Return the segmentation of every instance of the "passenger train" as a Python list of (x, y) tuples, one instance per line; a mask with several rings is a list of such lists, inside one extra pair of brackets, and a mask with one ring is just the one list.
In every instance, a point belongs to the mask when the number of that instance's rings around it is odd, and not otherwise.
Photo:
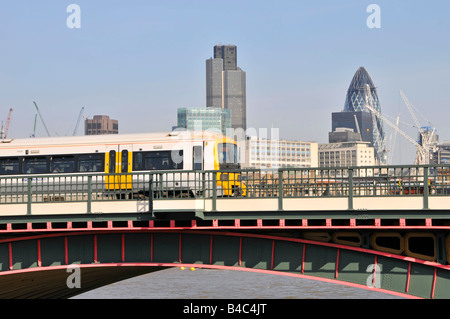
[[(193, 132), (187, 131), (174, 131), (166, 133), (123, 134), (40, 138), (2, 140), (0, 144), (0, 177), (9, 177), (35, 175), (70, 174), (104, 173), (107, 181), (104, 185), (105, 191), (116, 191), (126, 189), (136, 190), (133, 186), (132, 174), (126, 175), (124, 173), (141, 173), (151, 171), (194, 172), (199, 170), (218, 171), (216, 175), (217, 188), (221, 190), (223, 196), (245, 195), (245, 187), (239, 180), (239, 174), (230, 172), (224, 174), (223, 170), (240, 169), (238, 158), (236, 141), (220, 134), (206, 131)], [(126, 180), (119, 183), (112, 182), (119, 175), (125, 175)], [(182, 174), (173, 174), (174, 178), (182, 178)], [(174, 186), (176, 181), (172, 181)]]

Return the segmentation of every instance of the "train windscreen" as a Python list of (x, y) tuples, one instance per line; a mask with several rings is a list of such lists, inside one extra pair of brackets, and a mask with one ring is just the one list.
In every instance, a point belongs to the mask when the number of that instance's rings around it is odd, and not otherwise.
[(230, 143), (219, 143), (218, 146), (218, 152), (220, 169), (236, 169), (240, 168), (238, 157), (237, 145)]

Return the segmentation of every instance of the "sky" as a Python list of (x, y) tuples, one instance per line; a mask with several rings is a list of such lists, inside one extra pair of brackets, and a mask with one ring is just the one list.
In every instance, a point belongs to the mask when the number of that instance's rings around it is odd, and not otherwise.
[[(399, 93), (403, 91), (413, 106), (420, 124), (436, 126), (441, 141), (450, 140), (450, 98), (448, 93), (450, 85), (450, 2), (443, 0), (418, 1), (412, 0), (329, 0), (313, 1), (291, 0), (270, 1), (236, 0), (159, 0), (104, 1), (100, 0), (23, 0), (9, 1), (3, 0), (0, 7), (0, 121), (6, 122), (9, 110), (13, 107), (8, 138), (27, 138), (33, 133), (36, 110), (33, 100), (38, 106), (51, 136), (72, 136), (82, 107), (85, 119), (101, 113), (119, 121), (119, 133), (166, 132), (176, 125), (178, 107), (206, 107), (205, 60), (213, 56), (213, 47), (217, 44), (237, 44), (237, 64), (247, 74), (247, 126), (260, 131), (278, 128), (280, 137), (286, 139), (327, 143), (331, 124), (331, 113), (343, 110), (346, 92), (356, 70), (362, 65), (367, 69), (377, 88), (383, 115), (392, 122), (400, 115), (400, 129), (416, 141), (418, 130)], [(413, 164), (416, 146), (398, 134), (392, 147), (394, 133), (390, 126), (385, 124), (386, 142), (393, 155), (393, 164)], [(375, 12), (366, 10), (371, 3), (379, 6), (379, 28), (369, 28), (367, 22)], [(72, 21), (74, 11), (66, 10), (71, 3), (80, 7), (79, 28), (69, 28), (67, 21)], [(38, 117), (35, 133), (39, 138), (47, 136), (44, 126)], [(81, 122), (75, 134), (83, 135), (84, 126)]]

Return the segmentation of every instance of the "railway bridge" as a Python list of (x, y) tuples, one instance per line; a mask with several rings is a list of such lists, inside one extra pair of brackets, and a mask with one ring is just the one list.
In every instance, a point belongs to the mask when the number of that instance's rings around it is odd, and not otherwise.
[[(155, 171), (121, 174), (62, 174), (0, 177), (0, 298), (66, 298), (116, 281), (169, 267), (197, 267), (265, 272), (294, 277), (307, 278), (380, 291), (410, 298), (450, 298), (450, 198), (449, 165), (430, 166), (401, 166), (260, 170), (218, 171)], [(224, 192), (227, 188), (239, 184), (241, 189)]]

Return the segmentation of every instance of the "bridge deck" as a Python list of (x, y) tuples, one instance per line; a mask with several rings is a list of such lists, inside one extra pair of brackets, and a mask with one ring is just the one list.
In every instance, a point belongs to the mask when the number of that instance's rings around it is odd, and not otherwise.
[[(268, 212), (347, 212), (350, 216), (356, 212), (384, 212), (395, 211), (401, 214), (410, 211), (423, 211), (425, 217), (431, 212), (437, 212), (440, 216), (450, 208), (450, 165), (433, 166), (388, 166), (384, 167), (281, 169), (274, 171), (241, 170), (237, 171), (153, 171), (118, 175), (114, 178), (107, 174), (65, 174), (14, 176), (0, 176), (0, 216), (18, 216), (66, 214), (113, 213), (177, 212), (218, 213), (223, 212), (264, 214)], [(225, 197), (224, 194), (232, 194), (234, 197)]]
[[(450, 166), (386, 167), (323, 169), (281, 169), (275, 172), (245, 171), (221, 172), (209, 171), (145, 172), (125, 175), (132, 182), (122, 183), (123, 175), (113, 178), (105, 174), (47, 175), (0, 177), (0, 232), (6, 237), (0, 244), (0, 255), (6, 268), (0, 275), (6, 276), (25, 270), (19, 258), (41, 258), (41, 244), (59, 236), (57, 247), (62, 250), (61, 238), (87, 238), (91, 249), (97, 250), (97, 238), (114, 238), (114, 244), (124, 245), (128, 233), (148, 234), (153, 238), (171, 238), (169, 250), (180, 254), (182, 238), (191, 238), (193, 244), (197, 243), (196, 234), (206, 250), (213, 248), (210, 240), (214, 237), (214, 243), (226, 242), (231, 238), (240, 238), (241, 246), (232, 250), (242, 249), (242, 242), (249, 244), (255, 252), (264, 248), (264, 254), (273, 254), (266, 270), (279, 269), (275, 261), (292, 255), (286, 253), (293, 242), (301, 250), (307, 246), (311, 248), (316, 259), (309, 260), (319, 266), (323, 251), (328, 251), (325, 265), (334, 269), (323, 272), (317, 268), (311, 275), (346, 277), (341, 268), (346, 256), (352, 256), (351, 267), (365, 262), (367, 255), (376, 255), (375, 264), (383, 260), (388, 267), (390, 262), (382, 258), (395, 258), (404, 275), (390, 274), (401, 281), (401, 293), (422, 297), (448, 296), (447, 284), (450, 259), (450, 183), (446, 180), (450, 172)], [(171, 266), (186, 261), (184, 251), (187, 246), (183, 243), (183, 259), (161, 259), (159, 265)], [(350, 277), (365, 282), (367, 276), (365, 267), (362, 272)], [(417, 271), (427, 278), (426, 289), (421, 291), (421, 275), (413, 276)], [(41, 271), (41, 262), (33, 259), (29, 264)], [(193, 246), (187, 250), (195, 256), (199, 253)], [(306, 263), (293, 272), (307, 271)], [(238, 267), (246, 265), (240, 253)], [(122, 234), (122, 242), (115, 237), (105, 234)], [(156, 266), (153, 260), (147, 261), (144, 266)], [(216, 249), (213, 254), (223, 254), (226, 250)], [(275, 233), (280, 236), (275, 239), (266, 235)], [(225, 230), (229, 231), (227, 239), (222, 241)], [(24, 247), (30, 250), (29, 256), (22, 251)], [(411, 291), (404, 282), (413, 283)], [(279, 251), (276, 247), (282, 246), (288, 249)], [(57, 251), (60, 257), (68, 251)], [(250, 233), (258, 234), (258, 241)], [(81, 242), (77, 250), (84, 249)], [(118, 258), (118, 265), (125, 261)], [(223, 196), (234, 192), (232, 197)]]
[[(450, 197), (428, 197), (428, 208), (424, 208), (423, 197), (407, 197), (394, 196), (390, 197), (363, 197), (353, 198), (351, 208), (348, 198), (278, 198), (237, 198), (215, 199), (169, 199), (161, 200), (153, 199), (151, 212), (177, 211), (212, 212), (275, 212), (307, 212), (330, 211), (339, 212), (362, 211), (390, 211), (395, 210), (400, 212), (405, 211), (417, 211), (421, 210), (428, 211), (447, 211), (450, 206)], [(127, 212), (131, 213), (150, 212), (149, 200), (113, 200), (109, 201), (91, 201), (89, 212), (86, 202), (71, 202), (66, 201), (38, 203), (33, 203), (31, 210), (27, 203), (17, 204), (0, 204), (1, 216), (24, 215), (47, 215), (64, 213), (69, 214), (92, 213), (120, 213)]]

